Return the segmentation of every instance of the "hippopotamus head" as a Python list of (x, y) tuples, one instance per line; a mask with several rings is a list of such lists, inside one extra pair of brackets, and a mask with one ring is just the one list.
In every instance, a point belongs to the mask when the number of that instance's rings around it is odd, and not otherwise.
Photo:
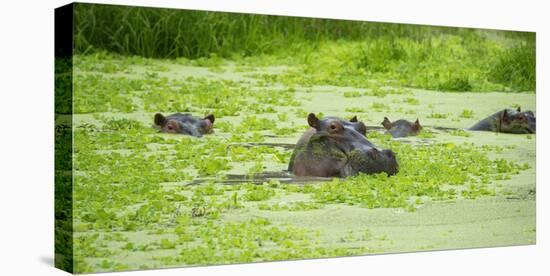
[(403, 137), (414, 135), (418, 134), (422, 128), (420, 124), (418, 119), (413, 123), (403, 119), (392, 122), (385, 116), (383, 122), (381, 123), (388, 133), (390, 133), (394, 138)]
[(204, 134), (212, 133), (213, 124), (215, 119), (213, 114), (208, 115), (203, 118), (195, 117), (187, 113), (183, 114), (181, 113), (177, 113), (167, 116), (166, 117), (159, 113), (154, 115), (154, 121), (155, 125), (159, 127), (161, 132), (170, 133), (191, 135), (192, 136), (200, 137)]
[(308, 115), (308, 124), (312, 127), (313, 131), (308, 140), (298, 143), (290, 162), (289, 169), (295, 174), (299, 176), (315, 176), (330, 177), (337, 176), (344, 177), (357, 174), (361, 172), (369, 174), (375, 173), (386, 172), (389, 176), (397, 173), (398, 168), (395, 156), (391, 150), (380, 150), (373, 145), (364, 135), (356, 130), (356, 128), (363, 129), (360, 125), (352, 124), (336, 117), (328, 117), (321, 119), (318, 118), (312, 113)]
[(500, 114), (500, 132), (521, 134), (530, 133), (536, 133), (536, 119), (532, 111), (528, 111), (522, 112), (518, 106), (517, 110), (509, 109), (503, 110)]

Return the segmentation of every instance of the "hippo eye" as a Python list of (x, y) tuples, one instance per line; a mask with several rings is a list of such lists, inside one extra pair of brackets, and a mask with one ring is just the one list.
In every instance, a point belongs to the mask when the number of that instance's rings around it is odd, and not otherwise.
[(333, 130), (336, 129), (336, 125), (332, 124), (331, 126), (330, 124), (330, 128)]
[(518, 120), (523, 122), (526, 121), (526, 117), (522, 114), (519, 114), (518, 116)]

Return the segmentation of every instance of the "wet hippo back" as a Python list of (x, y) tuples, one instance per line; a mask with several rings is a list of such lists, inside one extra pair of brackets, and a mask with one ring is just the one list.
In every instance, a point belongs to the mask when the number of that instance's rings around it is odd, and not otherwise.
[(347, 125), (344, 120), (334, 117), (328, 117), (320, 120), (313, 114), (308, 115), (308, 122), (312, 128), (304, 133), (297, 144), (290, 161), (288, 170), (298, 176), (344, 177), (355, 175), (360, 172), (365, 173), (376, 173), (385, 172), (390, 175), (397, 173), (398, 168), (396, 159), (394, 155), (391, 151), (378, 149), (351, 125)]
[(536, 119), (532, 111), (528, 111), (522, 112), (519, 107), (517, 110), (507, 109), (497, 112), (491, 115), (472, 126), (469, 130), (480, 131), (488, 131), (517, 134), (521, 134), (536, 133)]

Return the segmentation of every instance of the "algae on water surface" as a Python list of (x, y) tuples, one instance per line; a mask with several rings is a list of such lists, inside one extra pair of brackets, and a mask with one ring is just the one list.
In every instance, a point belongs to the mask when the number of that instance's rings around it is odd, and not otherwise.
[[(517, 105), (535, 111), (535, 95), (531, 93), (451, 93), (407, 88), (395, 83), (388, 85), (374, 79), (367, 88), (330, 85), (304, 85), (301, 81), (267, 82), (259, 71), (281, 76), (290, 68), (249, 66), (241, 68), (230, 62), (216, 61), (216, 67), (184, 64), (175, 61), (113, 56), (76, 56), (74, 121), (75, 159), (74, 199), (75, 261), (77, 273), (189, 265), (232, 263), (425, 250), (530, 244), (535, 243), (535, 153), (536, 135), (517, 135), (464, 131), (478, 120), (503, 108)], [(394, 177), (361, 175), (345, 179), (310, 179), (299, 182), (286, 172), (293, 145), (307, 128), (306, 115), (311, 112), (348, 118), (355, 115), (367, 125), (369, 138), (374, 144), (395, 151), (400, 165), (400, 172)], [(155, 112), (190, 112), (197, 115), (216, 114), (214, 133), (201, 138), (157, 133), (152, 127)], [(384, 116), (412, 120), (419, 118), (424, 128), (420, 136), (396, 139), (383, 134), (380, 124)]]

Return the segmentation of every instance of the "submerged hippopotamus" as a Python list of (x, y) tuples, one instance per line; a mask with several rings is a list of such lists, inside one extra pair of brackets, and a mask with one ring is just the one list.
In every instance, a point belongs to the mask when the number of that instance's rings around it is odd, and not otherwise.
[(393, 138), (396, 138), (417, 135), (423, 127), (420, 124), (418, 119), (413, 123), (406, 120), (401, 119), (394, 122), (392, 122), (385, 116), (382, 123), (383, 127), (388, 131), (386, 132), (391, 134)]
[(213, 114), (208, 115), (203, 118), (195, 117), (190, 114), (186, 113), (177, 113), (167, 116), (166, 117), (159, 113), (154, 115), (154, 121), (155, 125), (159, 127), (161, 132), (170, 133), (192, 135), (190, 136), (200, 137), (204, 134), (212, 133), (212, 129), (215, 118)]
[(355, 122), (348, 122), (336, 117), (327, 117), (320, 120), (312, 113), (308, 115), (308, 123), (312, 128), (304, 133), (297, 144), (290, 161), (288, 170), (298, 176), (343, 177), (351, 176), (360, 173), (372, 174), (384, 172), (390, 175), (396, 174), (398, 170), (398, 165), (394, 153), (390, 150), (380, 150), (367, 140), (363, 133), (359, 132), (367, 129), (362, 123), (358, 122), (354, 119)]
[(516, 110), (510, 109), (505, 109), (494, 114), (482, 120), (470, 128), (468, 130), (485, 131), (490, 131), (517, 134), (523, 134), (536, 133), (536, 119), (534, 113), (531, 111), (522, 112), (519, 106)]

